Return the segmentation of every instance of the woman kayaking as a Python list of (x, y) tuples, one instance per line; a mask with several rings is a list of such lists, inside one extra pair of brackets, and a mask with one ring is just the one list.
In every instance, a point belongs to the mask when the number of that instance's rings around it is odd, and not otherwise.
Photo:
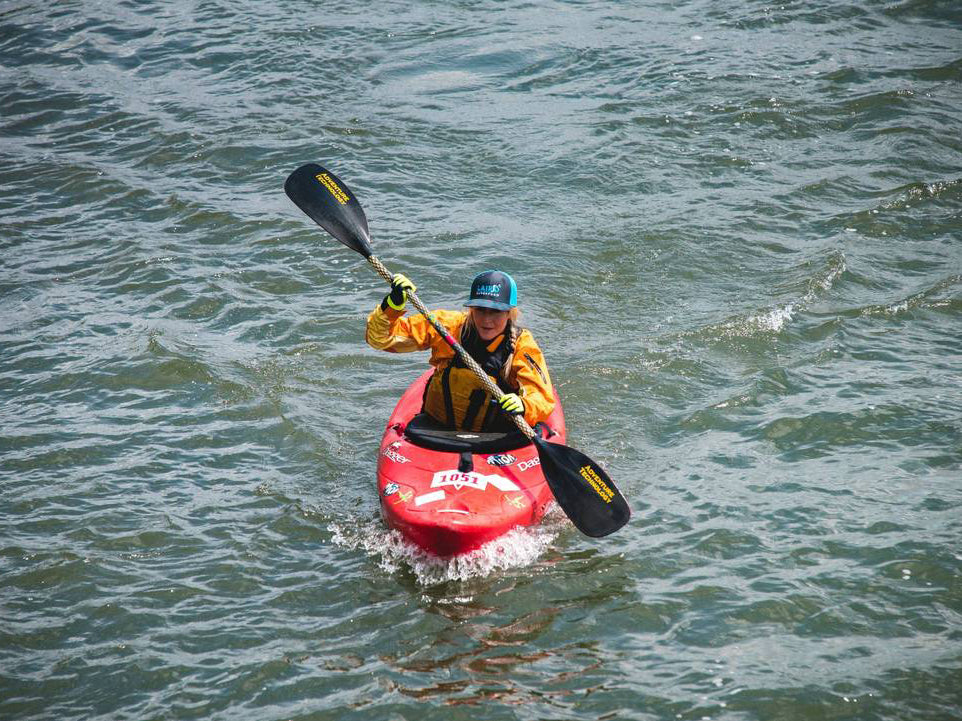
[[(583, 534), (601, 538), (623, 526), (630, 519), (630, 508), (603, 468), (578, 450), (564, 444), (564, 415), (554, 397), (542, 353), (529, 333), (517, 326), (517, 287), (507, 273), (490, 271), (475, 277), (469, 297), (468, 312), (441, 311), (436, 315), (462, 339), (458, 344), (439, 322), (402, 318), (409, 292), (418, 311), (431, 316), (417, 298), (414, 286), (407, 278), (390, 273), (371, 248), (366, 217), (355, 195), (340, 178), (316, 163), (303, 164), (285, 180), (285, 191), (294, 203), (336, 239), (364, 257), (383, 279), (391, 281), (392, 291), (368, 319), (367, 340), (373, 347), (397, 352), (431, 348), (433, 371), (426, 371), (401, 398), (382, 439), (378, 470), (378, 486), (382, 507), (389, 524), (407, 534), (441, 535), (443, 547), (433, 547), (439, 555), (467, 551), (518, 526), (538, 522), (551, 495)], [(457, 427), (477, 427), (499, 423), (483, 390), (453, 358), (453, 347), (463, 350), (463, 344), (475, 349), (472, 353), (486, 364), (489, 375), (479, 374), (485, 385), (498, 384), (507, 391), (500, 402), (508, 414), (523, 415), (529, 424), (539, 422), (555, 407), (546, 424), (556, 431), (551, 440), (538, 434), (521, 434), (532, 442), (512, 445), (511, 434), (492, 438), (469, 438), (470, 434), (449, 433), (457, 438), (433, 439), (448, 450), (434, 451), (432, 445), (418, 446), (409, 435), (420, 406), (431, 412), (423, 415)], [(510, 469), (501, 474), (470, 471), (478, 454), (488, 467)], [(442, 491), (446, 500), (450, 490), (458, 507), (440, 505)], [(452, 469), (449, 451), (459, 453), (457, 470)], [(482, 450), (479, 446), (507, 444), (511, 447)], [(452, 549), (451, 539), (471, 538)], [(469, 493), (482, 500), (481, 505), (469, 503)], [(497, 509), (492, 509), (486, 500), (497, 501)], [(515, 487), (529, 490), (515, 495)], [(494, 487), (500, 494), (482, 490)]]
[(518, 325), (517, 286), (508, 273), (493, 270), (480, 273), (473, 279), (466, 311), (437, 310), (434, 314), (504, 392), (499, 404), (485, 390), (480, 380), (457, 356), (424, 316), (403, 317), (408, 292), (416, 292), (414, 284), (403, 274), (394, 275), (390, 292), (368, 317), (365, 341), (374, 348), (391, 352), (431, 351), (430, 364), (436, 369), (426, 387), (422, 409), (442, 425), (460, 430), (499, 432), (513, 430), (515, 425), (506, 416), (521, 414), (531, 427), (548, 417), (556, 404), (543, 355), (531, 333)]

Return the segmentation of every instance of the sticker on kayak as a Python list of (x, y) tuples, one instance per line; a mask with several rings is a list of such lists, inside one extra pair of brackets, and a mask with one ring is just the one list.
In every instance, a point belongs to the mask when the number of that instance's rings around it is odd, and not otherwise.
[(386, 504), (388, 498), (391, 498), (391, 504), (395, 506), (407, 503), (413, 498), (413, 491), (409, 489), (405, 490), (395, 483), (389, 483), (383, 489), (382, 494)]
[(409, 459), (401, 454), (396, 450), (400, 445), (400, 441), (396, 441), (383, 450), (384, 456), (396, 462), (401, 464), (409, 462)]
[(487, 464), (501, 467), (510, 465), (515, 462), (516, 462), (517, 458), (510, 454), (496, 454), (490, 456), (487, 460)]
[(445, 496), (445, 492), (442, 489), (418, 496), (414, 500), (415, 506), (419, 506), (437, 501), (444, 500)]
[(530, 460), (526, 461), (519, 462), (517, 466), (519, 472), (522, 472), (536, 466), (539, 466), (541, 462), (540, 457), (536, 457)]
[(516, 509), (523, 509), (525, 505), (525, 496), (515, 496), (513, 497), (505, 496), (505, 500)]
[(457, 490), (468, 487), (483, 491), (490, 485), (501, 491), (517, 491), (521, 490), (514, 482), (507, 478), (497, 475), (485, 475), (475, 472), (462, 472), (454, 470), (436, 472), (433, 477), (431, 487), (436, 488), (447, 486), (452, 486)]

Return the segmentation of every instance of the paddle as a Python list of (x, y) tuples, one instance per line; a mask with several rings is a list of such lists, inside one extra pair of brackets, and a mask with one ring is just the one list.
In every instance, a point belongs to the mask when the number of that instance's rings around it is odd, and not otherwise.
[[(630, 519), (630, 506), (601, 467), (581, 452), (561, 444), (549, 442), (537, 435), (521, 416), (511, 416), (517, 426), (536, 446), (544, 474), (558, 504), (579, 530), (588, 536), (599, 537), (613, 533)], [(285, 192), (297, 206), (341, 243), (364, 256), (386, 282), (391, 283), (393, 276), (373, 253), (365, 214), (354, 194), (342, 180), (319, 165), (311, 163), (296, 169), (285, 181)], [(494, 382), (421, 302), (415, 293), (408, 293), (409, 300), (477, 376), (492, 397), (500, 399), (503, 394)]]

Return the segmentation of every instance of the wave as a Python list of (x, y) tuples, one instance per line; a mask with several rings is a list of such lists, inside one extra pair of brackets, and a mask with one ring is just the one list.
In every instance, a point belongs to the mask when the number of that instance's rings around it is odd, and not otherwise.
[(941, 200), (956, 201), (962, 198), (962, 178), (944, 181), (938, 181), (930, 183), (920, 182), (910, 184), (896, 189), (897, 197), (881, 205), (876, 209), (880, 211), (902, 210), (922, 202), (932, 200)]
[[(709, 325), (692, 332), (688, 335), (728, 338), (744, 338), (762, 335), (776, 334), (782, 332), (798, 313), (816, 301), (827, 292), (833, 288), (846, 271), (847, 267), (844, 253), (835, 250), (830, 252), (823, 264), (811, 275), (788, 289), (798, 294), (794, 298), (766, 309), (745, 315), (734, 316), (720, 323)], [(811, 264), (805, 263), (803, 269), (809, 268)]]
[(943, 310), (951, 312), (962, 312), (962, 297), (946, 297), (947, 292), (954, 287), (962, 284), (962, 273), (948, 277), (938, 282), (932, 286), (902, 299), (887, 303), (875, 304), (855, 309), (851, 314), (856, 314), (860, 317), (872, 317), (876, 316), (889, 317), (897, 316), (915, 310)]

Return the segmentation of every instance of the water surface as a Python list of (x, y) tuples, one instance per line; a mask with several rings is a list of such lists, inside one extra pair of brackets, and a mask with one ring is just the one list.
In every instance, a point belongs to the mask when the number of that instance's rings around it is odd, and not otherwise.
[[(0, 717), (15, 719), (953, 719), (962, 701), (962, 323), (962, 15), (953, 2), (630, 3), (417, 1), (348, 4), (229, 2), (6, 4), (0, 21)], [(633, 505), (633, 523), (604, 541), (582, 538), (559, 513), (476, 557), (442, 565), (412, 552), (380, 522), (373, 479), (379, 438), (394, 403), (426, 359), (379, 354), (363, 345), (363, 320), (386, 290), (359, 257), (325, 236), (281, 192), (287, 173), (310, 160), (328, 165), (360, 195), (383, 262), (412, 276), (429, 306), (458, 308), (475, 271), (501, 266), (519, 281), (523, 317), (544, 348), (568, 418), (569, 442), (604, 465)]]

